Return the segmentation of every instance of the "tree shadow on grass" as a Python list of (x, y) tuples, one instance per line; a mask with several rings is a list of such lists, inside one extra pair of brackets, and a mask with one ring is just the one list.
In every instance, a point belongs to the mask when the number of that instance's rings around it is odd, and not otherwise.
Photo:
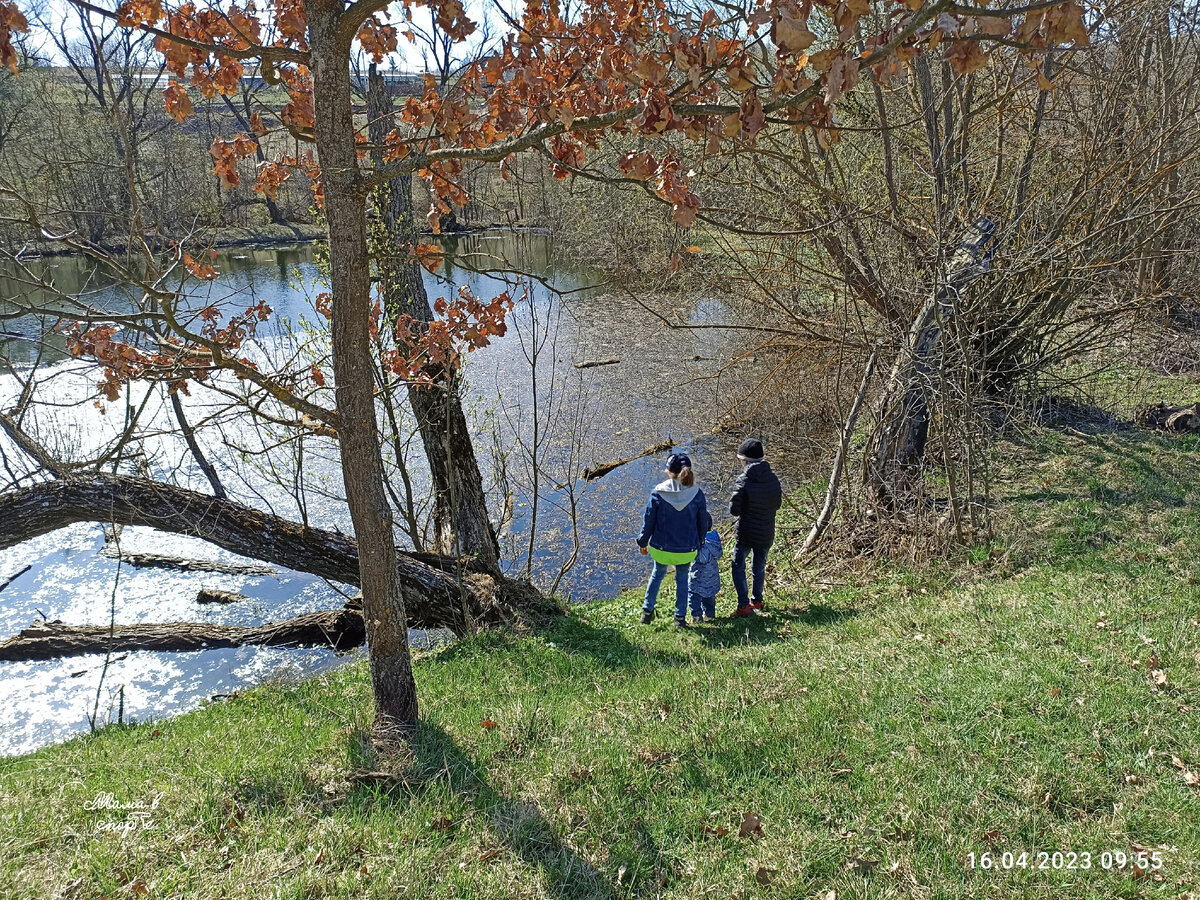
[[(693, 660), (686, 654), (656, 649), (649, 651), (629, 639), (623, 629), (616, 626), (592, 624), (578, 615), (560, 617), (537, 633), (567, 655), (585, 657), (600, 667), (614, 670), (631, 668), (652, 662), (656, 668), (673, 668), (692, 664)], [(439, 660), (448, 661), (473, 654), (488, 653), (512, 648), (522, 638), (517, 633), (496, 631), (469, 642), (455, 642), (437, 653)], [(631, 613), (631, 623), (636, 621)]]
[[(502, 844), (504, 849), (542, 877), (549, 896), (562, 900), (599, 900), (605, 898), (630, 897), (653, 893), (662, 882), (649, 874), (667, 871), (653, 840), (639, 832), (638, 857), (618, 867), (619, 861), (613, 858), (610, 872), (603, 872), (563, 840), (532, 799), (509, 796), (491, 784), (484, 770), (441, 728), (422, 721), (411, 747), (415, 758), (411, 765), (412, 775), (384, 785), (359, 785), (346, 795), (345, 802), (373, 806), (404, 805), (436, 784), (444, 783), (451, 793), (466, 800), (476, 815), (472, 820), (486, 822), (488, 834)], [(351, 757), (360, 755), (366, 736), (360, 735), (351, 748)], [(448, 822), (442, 829), (448, 831), (458, 824)]]
[(1066, 492), (1061, 490), (1048, 488), (1046, 489), (1005, 496), (1002, 501), (1007, 504), (1030, 503), (1038, 503), (1059, 504), (1080, 499), (1080, 495)]
[[(1157, 450), (1185, 452), (1187, 448), (1186, 440), (1139, 429), (1131, 429), (1113, 433), (1098, 433), (1084, 436), (1090, 438), (1084, 445), (1055, 451), (1050, 456), (1071, 456), (1077, 459), (1072, 472), (1077, 487), (1084, 487), (1087, 493), (1073, 492), (1047, 483), (1042, 490), (1034, 490), (1000, 497), (1003, 503), (1027, 501), (1040, 502), (1058, 502), (1081, 499), (1090, 499), (1112, 505), (1131, 505), (1153, 501), (1171, 507), (1185, 506), (1186, 478), (1180, 483), (1180, 473), (1171, 470), (1170, 460), (1152, 460), (1151, 455)], [(1099, 473), (1114, 462), (1118, 468), (1116, 477), (1120, 483), (1115, 486), (1104, 481)]]
[[(675, 668), (694, 664), (694, 659), (689, 655), (681, 652), (667, 651), (657, 648), (650, 650), (630, 640), (622, 629), (614, 626), (597, 626), (573, 615), (559, 622), (548, 636), (567, 653), (586, 656), (604, 668), (625, 669), (652, 662), (655, 668)], [(631, 624), (638, 620), (631, 615)]]
[(800, 608), (773, 608), (750, 616), (738, 618), (720, 618), (713, 622), (696, 626), (692, 629), (706, 643), (714, 647), (728, 647), (741, 644), (761, 644), (785, 640), (795, 637), (798, 628), (818, 628), (832, 626), (858, 615), (858, 609), (846, 607), (841, 608), (820, 604), (811, 604)]

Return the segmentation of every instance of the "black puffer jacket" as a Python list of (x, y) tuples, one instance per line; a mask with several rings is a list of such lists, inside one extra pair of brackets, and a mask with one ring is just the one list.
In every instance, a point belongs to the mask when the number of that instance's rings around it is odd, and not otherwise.
[(735, 528), (736, 540), (738, 544), (749, 547), (766, 548), (772, 544), (775, 536), (775, 515), (782, 503), (782, 489), (779, 480), (765, 460), (751, 461), (736, 481), (729, 508), (730, 514), (738, 518)]

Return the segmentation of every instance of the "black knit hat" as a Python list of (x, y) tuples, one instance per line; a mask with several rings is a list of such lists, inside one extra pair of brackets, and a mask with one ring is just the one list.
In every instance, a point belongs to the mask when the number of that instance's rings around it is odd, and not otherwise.
[(743, 441), (738, 450), (738, 456), (745, 459), (756, 460), (762, 459), (764, 455), (764, 450), (761, 441), (753, 438)]
[(667, 471), (673, 474), (679, 474), (685, 466), (691, 468), (691, 459), (685, 454), (679, 453), (670, 455), (667, 461)]

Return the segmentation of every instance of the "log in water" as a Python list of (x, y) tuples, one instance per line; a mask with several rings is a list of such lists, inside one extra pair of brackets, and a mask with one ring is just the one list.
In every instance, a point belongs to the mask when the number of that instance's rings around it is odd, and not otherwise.
[(365, 630), (360, 608), (347, 605), (341, 609), (309, 613), (277, 623), (269, 623), (257, 626), (239, 626), (186, 622), (109, 626), (68, 626), (59, 622), (41, 623), (23, 631), (0, 645), (0, 662), (43, 660), (94, 653), (146, 650), (180, 652), (248, 646), (325, 646), (335, 650), (348, 650), (365, 642)]

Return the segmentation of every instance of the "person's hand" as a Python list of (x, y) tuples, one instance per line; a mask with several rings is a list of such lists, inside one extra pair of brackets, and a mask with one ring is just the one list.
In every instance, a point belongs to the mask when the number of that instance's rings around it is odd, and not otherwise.
[(639, 553), (642, 555), (647, 555), (648, 553), (648, 548), (646, 547), (639, 547)]

